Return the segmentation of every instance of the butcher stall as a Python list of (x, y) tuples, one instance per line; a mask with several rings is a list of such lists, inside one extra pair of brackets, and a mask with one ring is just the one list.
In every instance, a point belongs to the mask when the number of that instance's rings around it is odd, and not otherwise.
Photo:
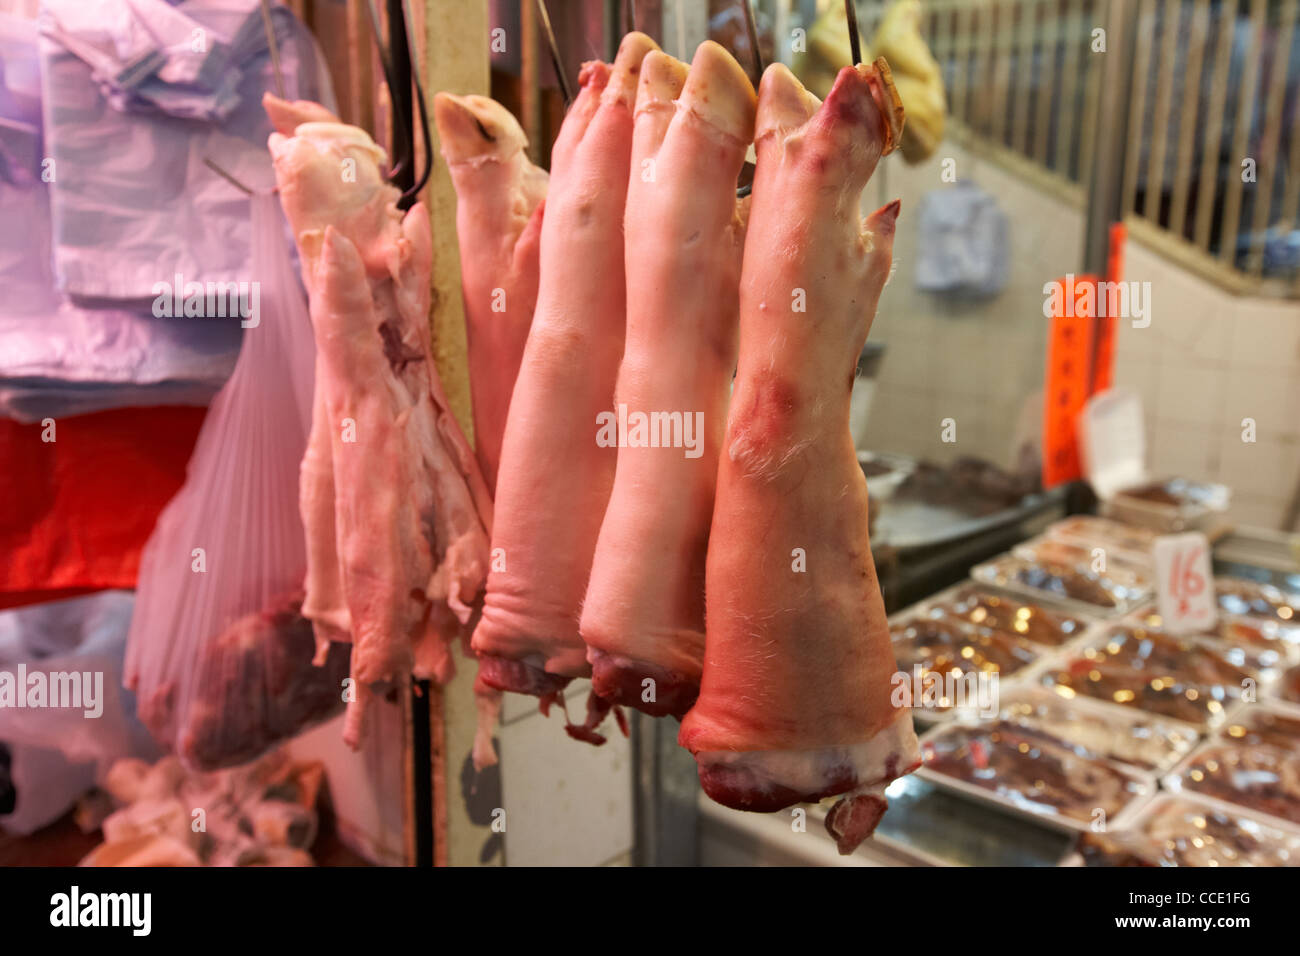
[(15, 866), (1292, 866), (1300, 855), (1300, 0), (0, 0), (0, 863)]

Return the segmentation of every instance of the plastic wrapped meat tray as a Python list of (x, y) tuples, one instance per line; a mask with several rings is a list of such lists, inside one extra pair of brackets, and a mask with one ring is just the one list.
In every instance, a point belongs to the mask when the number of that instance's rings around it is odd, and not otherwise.
[(1150, 565), (1153, 561), (1152, 552), (1157, 533), (1150, 529), (1090, 515), (1077, 515), (1055, 522), (1047, 528), (1045, 534), (1047, 538), (1088, 547), (1101, 547), (1116, 558), (1128, 564)]
[(1077, 613), (1108, 617), (1123, 615), (1135, 610), (1150, 597), (1150, 588), (1139, 581), (1130, 570), (1116, 566), (1110, 567), (1104, 575), (1093, 572), (1088, 564), (1077, 565), (1068, 563), (1041, 562), (1014, 554), (1007, 554), (972, 568), (972, 579), (982, 584), (998, 587), (1033, 600), (1044, 600)]
[(1244, 810), (1222, 808), (1186, 795), (1161, 794), (1141, 809), (1129, 830), (1119, 832), (1085, 833), (1079, 839), (1078, 849), (1084, 865), (1098, 867), (1215, 866), (1244, 866), (1267, 867), (1300, 865), (1300, 834), (1290, 832)]
[(1023, 688), (1003, 696), (1001, 718), (1035, 727), (1097, 755), (1144, 773), (1157, 774), (1170, 770), (1189, 754), (1199, 741), (1199, 732), (1194, 726), (1164, 717), (1101, 703), (1086, 698), (1066, 699), (1041, 688)]
[(1242, 708), (1220, 731), (1220, 735), (1224, 740), (1248, 746), (1266, 745), (1300, 752), (1300, 710), (1292, 711), (1261, 703)]
[(1114, 580), (1118, 586), (1138, 589), (1149, 594), (1155, 590), (1151, 562), (1127, 560), (1098, 544), (1090, 544), (1043, 536), (1038, 536), (1013, 547), (1013, 554), (1042, 565), (1064, 565), (1092, 573), (1092, 567), (1099, 557), (1104, 559), (1104, 570), (1096, 573), (1103, 580)]
[[(1300, 654), (1300, 630), (1283, 626), (1276, 620), (1221, 613), (1212, 629), (1198, 636), (1257, 651), (1272, 651), (1279, 662), (1296, 660)], [(1163, 630), (1163, 621), (1159, 613), (1154, 608), (1130, 616), (1133, 622), (1149, 630)]]
[(1225, 613), (1276, 620), (1284, 627), (1300, 628), (1300, 596), (1287, 593), (1274, 586), (1241, 578), (1216, 577), (1215, 582), (1216, 595), (1219, 606)]
[(949, 616), (960, 618), (979, 627), (1022, 637), (1036, 644), (1052, 647), (1059, 647), (1081, 636), (1090, 623), (1088, 619), (1047, 609), (1042, 606), (990, 590), (967, 584), (941, 594), (926, 605), (930, 611), (941, 610)]
[(1246, 680), (1260, 681), (1262, 674), (1254, 657), (1242, 649), (1194, 638), (1181, 638), (1131, 625), (1113, 625), (1086, 643), (1060, 666), (1042, 673), (1041, 682), (1065, 698), (1081, 695), (1172, 718), (1204, 728), (1218, 726), (1242, 697)]
[[(931, 674), (938, 680), (955, 672), (959, 675), (976, 674), (1010, 676), (1039, 659), (1045, 650), (1013, 632), (978, 626), (935, 607), (929, 611), (908, 616), (891, 625), (891, 636), (899, 672), (912, 676), (919, 667), (924, 681)], [(924, 698), (913, 702), (914, 712), (920, 716), (942, 714), (960, 703), (970, 703), (947, 698), (939, 690), (937, 699), (932, 704)]]
[(1097, 809), (1104, 812), (1108, 827), (1121, 827), (1144, 798), (1154, 791), (1154, 783), (1143, 775), (1122, 767), (1040, 729), (1012, 721), (1000, 720), (981, 723), (951, 723), (935, 728), (922, 739), (923, 766), (917, 773), (930, 782), (1006, 808), (1062, 830), (1085, 830), (1093, 825)]
[(1300, 752), (1262, 744), (1211, 743), (1199, 748), (1177, 769), (1162, 779), (1166, 788), (1175, 792), (1187, 791), (1225, 806), (1241, 807), (1267, 817), (1285, 829), (1300, 829)]

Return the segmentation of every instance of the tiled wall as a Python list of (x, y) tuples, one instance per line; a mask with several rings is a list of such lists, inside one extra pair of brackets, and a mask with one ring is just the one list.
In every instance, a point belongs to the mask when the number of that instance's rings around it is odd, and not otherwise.
[[(564, 729), (561, 708), (553, 707), (548, 718), (539, 713), (535, 699), (515, 694), (506, 694), (498, 737), (501, 761), (503, 804), (506, 811), (505, 849), (507, 866), (587, 866), (626, 863), (633, 845), (631, 750), (627, 739), (622, 736), (611, 716), (600, 730), (608, 739), (600, 748), (571, 739)], [(590, 683), (580, 679), (569, 685), (565, 705), (576, 722), (583, 720)]]
[[(1044, 283), (1067, 272), (1082, 272), (1083, 215), (1078, 208), (988, 161), (972, 161), (962, 150), (946, 145), (941, 155), (915, 168), (892, 156), (885, 174), (887, 195), (904, 199), (895, 248), (895, 275), (885, 290), (870, 340), (887, 345), (867, 429), (867, 447), (945, 461), (962, 454), (976, 454), (1006, 466), (1013, 463), (1014, 438), (1021, 417), (1038, 418), (1046, 326), (1042, 313)], [(1277, 528), (1300, 477), (1300, 302), (1236, 297), (1132, 240), (1126, 248), (1126, 279), (1151, 282), (1151, 326), (1142, 330), (1120, 321), (1115, 384), (1133, 386), (1143, 395), (1151, 473), (1225, 482), (1234, 489), (1233, 517), (1246, 524)], [(1010, 222), (1011, 270), (1007, 287), (997, 298), (983, 302), (950, 301), (915, 289), (916, 202), (927, 190), (949, 188), (940, 179), (941, 162), (947, 155), (957, 159), (957, 171), (995, 196)], [(940, 421), (947, 416), (957, 420), (957, 443), (941, 442)], [(1242, 418), (1257, 422), (1257, 442), (1242, 442)], [(884, 193), (870, 195), (864, 205), (875, 208)]]
[[(887, 160), (884, 190), (903, 201), (894, 248), (895, 273), (884, 291), (869, 341), (887, 345), (867, 429), (867, 447), (944, 461), (963, 454), (976, 454), (1005, 466), (1011, 465), (1017, 423), (1030, 397), (1041, 387), (1046, 327), (1042, 312), (1044, 283), (1069, 271), (1081, 272), (1083, 221), (1081, 211), (989, 162), (974, 159), (953, 144), (945, 143), (939, 154), (920, 166), (908, 167), (897, 154)], [(998, 297), (981, 301), (920, 292), (915, 283), (919, 201), (927, 191), (953, 188), (941, 180), (942, 162), (949, 157), (955, 160), (957, 177), (971, 180), (996, 198), (1009, 223), (1010, 268), (1006, 286)], [(941, 441), (942, 419), (956, 419), (956, 443)], [(873, 208), (884, 201), (874, 180), (865, 204)], [(1039, 413), (1036, 401), (1029, 412)]]
[[(1227, 483), (1234, 491), (1232, 514), (1241, 523), (1277, 528), (1300, 478), (1300, 302), (1235, 297), (1134, 242), (1126, 252), (1126, 279), (1151, 282), (1152, 320), (1150, 328), (1136, 329), (1128, 322), (1119, 323), (1116, 383), (1133, 387), (1143, 396), (1151, 472), (1158, 476), (1175, 474)], [(1255, 419), (1256, 442), (1243, 442), (1242, 419)]]

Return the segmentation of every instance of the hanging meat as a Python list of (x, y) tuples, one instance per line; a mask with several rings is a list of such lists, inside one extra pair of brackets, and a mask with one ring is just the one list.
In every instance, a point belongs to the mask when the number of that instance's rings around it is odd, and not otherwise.
[[(299, 473), (299, 505), (305, 533), (307, 565), (301, 614), (311, 622), (315, 641), (315, 664), (322, 665), (330, 653), (331, 644), (351, 641), (351, 626), (339, 571), (334, 518), (334, 482), (332, 453), (325, 400), (325, 380), (318, 353), (314, 387), (312, 425)], [(338, 122), (326, 108), (309, 101), (285, 101), (267, 92), (263, 97), (263, 105), (275, 130), (282, 135), (291, 136), (298, 125), (309, 122)], [(302, 265), (304, 284), (310, 288), (312, 277)]]
[[(349, 707), (344, 739), (358, 746), (366, 705), (376, 686), (411, 674), (444, 682), (453, 672), (451, 645), (463, 636), (486, 575), (491, 503), (478, 466), (453, 416), (431, 358), (428, 327), (432, 246), (427, 213), (418, 204), (403, 217), (396, 207), (397, 190), (383, 182), (379, 169), (385, 155), (362, 130), (338, 123), (310, 122), (297, 126), (292, 137), (274, 133), (270, 142), (282, 204), (295, 233), (310, 298), (325, 400), (316, 406), (330, 440), (338, 571), (353, 643), (351, 665), (356, 697)], [(324, 502), (303, 502), (304, 516), (325, 512)]]
[(457, 223), (465, 313), (476, 454), (489, 488), (495, 491), (507, 413), (537, 300), (540, 233), (548, 175), (526, 157), (527, 140), (517, 121), (502, 105), (486, 97), (438, 93), (434, 100), (434, 115), (442, 152), (457, 193)]
[(897, 144), (903, 117), (885, 64), (876, 65), (842, 69), (823, 105), (779, 63), (768, 68), (760, 86), (756, 126), (757, 165), (741, 280), (738, 369), (721, 460), (706, 571), (707, 639), (700, 696), (683, 722), (678, 741), (695, 755), (702, 786), (713, 800), (736, 809), (774, 811), (801, 802), (839, 796), (825, 823), (844, 854), (871, 834), (886, 806), (882, 791), (888, 782), (920, 764), (910, 711), (890, 700), (895, 662), (868, 538), (868, 496), (848, 425), (853, 373), (890, 268), (897, 201), (859, 221), (859, 199), (878, 159)]
[[(570, 679), (591, 674), (578, 625), (597, 537), (614, 478), (616, 448), (597, 444), (598, 415), (611, 409), (624, 340), (623, 218), (631, 152), (635, 95), (642, 59), (657, 46), (646, 36), (635, 32), (624, 37), (613, 65), (590, 61), (580, 71), (581, 91), (566, 116), (552, 154), (552, 173), (541, 231), (540, 277), (536, 310), (509, 411), (498, 478), (492, 560), (483, 615), (472, 640), (481, 662), (480, 678), (491, 687), (557, 700)], [(589, 715), (589, 725), (600, 718), (599, 708)]]
[(735, 363), (743, 226), (736, 196), (737, 179), (754, 132), (755, 92), (743, 69), (722, 46), (709, 41), (700, 46), (688, 73), (685, 64), (655, 50), (642, 63), (625, 222), (627, 339), (615, 397), (616, 420), (630, 423), (618, 450), (614, 487), (601, 528), (581, 622), (597, 694), (654, 715), (684, 715), (698, 693), (704, 646), (705, 559), (731, 380)]

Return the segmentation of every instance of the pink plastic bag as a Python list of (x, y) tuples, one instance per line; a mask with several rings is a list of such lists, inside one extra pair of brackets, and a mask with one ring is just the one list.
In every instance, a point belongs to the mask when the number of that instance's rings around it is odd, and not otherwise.
[(310, 623), (300, 616), (305, 563), (304, 532), (298, 509), (298, 470), (310, 427), (314, 368), (314, 340), (304, 295), (288, 254), (282, 213), (273, 195), (257, 194), (252, 201), (252, 299), (258, 306), (247, 321), (241, 353), (231, 378), (212, 403), (189, 464), (187, 482), (163, 511), (142, 555), (136, 605), (126, 658), (126, 684), (136, 691), (140, 717), (159, 742), (196, 769), (213, 769), (250, 761), (276, 743), (341, 710), (350, 648), (335, 644), (322, 668), (313, 667), (314, 642)]

